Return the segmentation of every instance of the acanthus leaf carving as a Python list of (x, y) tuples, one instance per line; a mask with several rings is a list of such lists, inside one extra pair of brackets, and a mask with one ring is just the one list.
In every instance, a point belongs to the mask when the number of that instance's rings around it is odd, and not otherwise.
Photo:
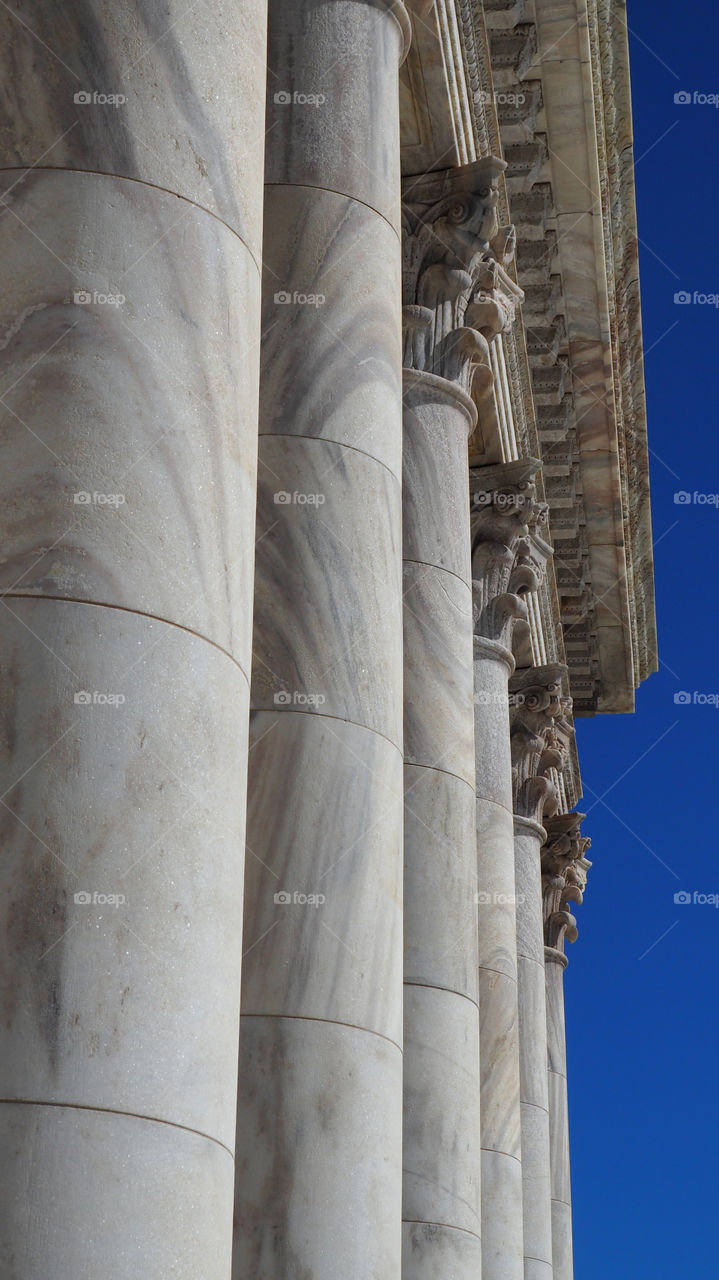
[(489, 343), (512, 323), (517, 305), (523, 300), (524, 294), (507, 271), (517, 241), (512, 227), (497, 228), (498, 178), (506, 167), (505, 162), (492, 156), (458, 168), (404, 180), (403, 194), (404, 367), (445, 377), (479, 400), (490, 392), (493, 384), (489, 355)]
[(527, 608), (523, 596), (539, 587), (552, 549), (539, 532), (546, 522), (546, 504), (538, 502), (535, 477), (541, 465), (537, 459), (529, 458), (470, 469), (472, 565), (475, 634), (498, 642), (509, 649), (518, 632), (528, 631)]
[(516, 814), (539, 824), (558, 811), (558, 794), (552, 774), (565, 768), (574, 731), (571, 722), (571, 700), (565, 692), (568, 682), (568, 669), (562, 664), (550, 664), (516, 671), (509, 684), (514, 809)]
[(578, 812), (553, 816), (546, 823), (547, 839), (541, 853), (544, 929), (546, 946), (563, 952), (565, 941), (575, 942), (578, 934), (576, 921), (569, 904), (581, 904), (591, 863), (585, 856), (592, 840), (580, 834), (581, 825), (586, 815)]

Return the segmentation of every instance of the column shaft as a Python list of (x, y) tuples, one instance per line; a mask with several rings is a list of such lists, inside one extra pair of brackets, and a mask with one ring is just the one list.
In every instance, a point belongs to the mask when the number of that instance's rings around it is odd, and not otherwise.
[(523, 1280), (523, 1259), (519, 1044), (512, 781), (508, 701), (508, 677), (513, 667), (512, 655), (498, 643), (476, 637), (474, 665), (478, 884), (482, 1177), (482, 1232), (483, 1280)]
[(566, 1038), (564, 1000), (564, 972), (567, 962), (566, 956), (559, 950), (547, 946), (545, 953), (548, 1046), (548, 1074), (551, 1168), (553, 1280), (573, 1280), (573, 1254), (567, 1081), (566, 1066)]
[(2, 698), (2, 1032), (0, 1036), (0, 1272), (19, 1280), (131, 1279), (226, 1280), (230, 1273), (243, 863), (256, 466), (260, 240), (265, 30), (263, 6), (253, 0), (194, 11), (173, 0), (156, 12), (137, 3), (57, 5), (35, 0), (17, 15), (7, 6), (0, 15), (6, 108), (0, 138), (0, 330), (0, 442), (2, 449), (0, 662), (12, 678)]
[(519, 1003), (521, 1127), (525, 1280), (552, 1280), (552, 1226), (547, 1061), (547, 1019), (544, 962), (544, 939), (540, 851), (546, 837), (544, 829), (534, 822), (515, 816), (515, 853), (517, 904), (518, 993)]
[(283, 1280), (290, 1275), (365, 1280), (399, 1277), (401, 1249), (402, 969), (401, 289), (400, 284), (398, 67), (408, 29), (401, 5), (350, 1), (274, 0), (270, 4), (258, 525), (238, 1125), (234, 1280)]
[(443, 378), (405, 370), (403, 522), (405, 686), (405, 883), (404, 1127), (403, 1132), (403, 1280), (427, 1280), (441, 1273), (457, 1280), (477, 1280), (481, 1276), (479, 1086), (479, 1016), (477, 998), (476, 848), (474, 814), (474, 745), (472, 667), (472, 623), (467, 436), (477, 414), (471, 401)]

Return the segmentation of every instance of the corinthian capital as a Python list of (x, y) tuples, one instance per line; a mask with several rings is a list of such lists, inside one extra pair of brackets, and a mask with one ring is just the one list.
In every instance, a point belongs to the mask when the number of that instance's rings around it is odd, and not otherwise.
[(538, 460), (530, 458), (483, 467), (470, 468), (472, 557), (475, 633), (510, 647), (513, 634), (517, 628), (527, 630), (527, 609), (523, 597), (539, 586), (551, 548), (539, 532), (546, 520), (546, 505), (537, 500), (535, 477), (541, 465)]
[(585, 856), (591, 844), (590, 839), (580, 835), (580, 827), (586, 815), (576, 812), (554, 816), (546, 823), (547, 839), (541, 854), (545, 945), (564, 952), (565, 939), (574, 942), (578, 935), (576, 920), (569, 907), (570, 903), (581, 904), (591, 863)]
[(551, 773), (565, 767), (574, 730), (568, 717), (571, 713), (571, 699), (564, 693), (568, 672), (563, 664), (552, 664), (517, 671), (510, 681), (510, 723), (514, 801), (514, 810), (517, 815), (541, 824), (545, 817), (556, 813), (558, 804), (557, 792)]
[(499, 177), (507, 165), (493, 156), (456, 169), (406, 179), (403, 186), (403, 274), (405, 335), (404, 366), (455, 380), (466, 391), (481, 395), (493, 386), (489, 362), (489, 343), (513, 321), (516, 306), (525, 296), (506, 271), (514, 249), (513, 228), (497, 229), (496, 210)]

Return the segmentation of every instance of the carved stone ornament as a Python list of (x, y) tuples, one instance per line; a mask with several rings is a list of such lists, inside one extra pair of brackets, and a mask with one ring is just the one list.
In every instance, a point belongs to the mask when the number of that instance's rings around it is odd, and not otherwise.
[(545, 946), (564, 952), (565, 939), (574, 942), (578, 935), (576, 920), (569, 908), (570, 903), (581, 904), (591, 863), (585, 856), (591, 844), (590, 839), (580, 835), (580, 827), (586, 815), (575, 812), (552, 817), (546, 822), (547, 839), (541, 854)]
[(506, 270), (514, 250), (514, 228), (497, 228), (498, 179), (507, 164), (494, 156), (451, 170), (403, 181), (403, 209), (404, 367), (442, 376), (480, 399), (491, 391), (493, 379), (489, 362), (489, 343), (513, 322), (516, 307), (525, 297)]
[(571, 700), (565, 692), (568, 682), (568, 669), (563, 664), (552, 664), (515, 672), (509, 683), (510, 721), (514, 803), (515, 814), (540, 824), (558, 810), (558, 795), (551, 773), (561, 771), (566, 765), (574, 732), (571, 722)]
[(528, 632), (527, 608), (523, 596), (539, 587), (552, 549), (539, 532), (546, 527), (547, 505), (538, 501), (534, 478), (541, 465), (537, 459), (528, 458), (489, 466), (470, 468), (470, 510), (475, 634), (510, 648), (518, 630)]

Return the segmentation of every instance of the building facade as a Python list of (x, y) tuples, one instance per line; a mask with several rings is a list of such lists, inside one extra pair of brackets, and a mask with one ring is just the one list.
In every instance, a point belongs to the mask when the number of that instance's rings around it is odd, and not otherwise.
[(14, 0), (0, 10), (4, 86), (0, 122), (2, 555), (0, 559), (2, 912), (0, 1055), (0, 1278), (12, 1280), (573, 1280), (563, 981), (589, 868), (574, 717), (632, 712), (637, 687), (657, 666), (625, 4), (591, 0), (240, 0), (208, 4)]

